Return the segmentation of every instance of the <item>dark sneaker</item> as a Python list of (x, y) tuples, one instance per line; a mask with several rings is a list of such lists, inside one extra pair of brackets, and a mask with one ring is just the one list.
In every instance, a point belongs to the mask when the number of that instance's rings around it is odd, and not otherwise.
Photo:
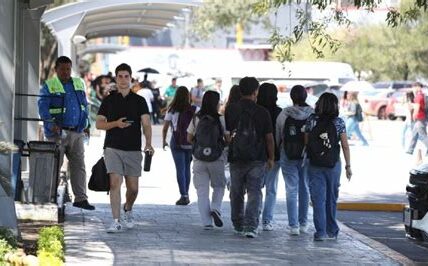
[(235, 234), (240, 236), (244, 236), (244, 229), (241, 227), (234, 227), (234, 230), (233, 230)]
[(216, 210), (212, 210), (211, 213), (210, 213), (213, 218), (214, 222), (214, 224), (218, 227), (222, 227), (223, 225), (223, 221), (222, 221), (220, 212)]
[(182, 196), (176, 203), (176, 205), (188, 205), (190, 202), (189, 198), (187, 197)]
[(74, 202), (73, 205), (75, 207), (80, 208), (88, 210), (95, 210), (95, 208), (92, 204), (91, 206), (87, 200), (82, 200), (84, 201)]
[(256, 238), (258, 233), (256, 229), (247, 229), (245, 232), (245, 236), (248, 238)]

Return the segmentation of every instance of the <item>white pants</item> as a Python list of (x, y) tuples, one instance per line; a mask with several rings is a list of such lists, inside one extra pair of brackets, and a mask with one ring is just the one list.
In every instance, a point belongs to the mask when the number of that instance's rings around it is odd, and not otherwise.
[[(224, 194), (226, 181), (224, 171), (224, 159), (222, 155), (218, 160), (211, 162), (207, 162), (194, 159), (193, 164), (193, 181), (195, 188), (197, 192), (198, 200), (198, 206), (201, 217), (202, 225), (212, 225), (212, 219), (210, 214), (211, 210), (216, 210), (221, 213), (221, 206)], [(211, 200), (209, 196), (210, 190), (210, 184), (213, 189)]]

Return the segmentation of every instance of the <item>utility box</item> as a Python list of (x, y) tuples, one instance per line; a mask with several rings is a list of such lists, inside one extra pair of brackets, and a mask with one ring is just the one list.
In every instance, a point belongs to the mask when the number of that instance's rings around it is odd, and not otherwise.
[(30, 141), (28, 144), (30, 168), (29, 177), (29, 183), (27, 195), (29, 203), (43, 204), (44, 203), (56, 203), (56, 195), (59, 172), (59, 158), (60, 152), (58, 144), (54, 142), (34, 141)]

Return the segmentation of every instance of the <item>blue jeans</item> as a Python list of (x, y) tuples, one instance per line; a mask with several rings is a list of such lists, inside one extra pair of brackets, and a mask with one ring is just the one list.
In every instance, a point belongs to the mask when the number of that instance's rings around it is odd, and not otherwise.
[(264, 185), (266, 188), (266, 192), (263, 210), (262, 218), (262, 222), (265, 223), (270, 223), (273, 219), (273, 213), (276, 202), (277, 189), (279, 169), (280, 167), (279, 162), (275, 162), (274, 166), (271, 170), (267, 171), (263, 179), (264, 179)]
[(413, 154), (415, 148), (418, 140), (419, 139), (426, 147), (428, 150), (428, 138), (426, 128), (427, 125), (425, 121), (417, 120), (414, 123), (412, 130), (412, 136), (407, 153)]
[(284, 151), (281, 151), (281, 166), (284, 179), (286, 187), (286, 198), (287, 210), (289, 225), (292, 228), (298, 228), (300, 224), (302, 226), (307, 224), (307, 220), (309, 200), (309, 194), (307, 174), (307, 163), (302, 168), (302, 160), (289, 160), (286, 155)]
[(181, 196), (188, 196), (188, 192), (191, 178), (190, 167), (190, 166), (192, 159), (192, 151), (189, 149), (172, 149), (171, 147), (171, 150), (173, 158), (175, 164), (177, 180)]
[(350, 117), (348, 117), (346, 121), (346, 128), (347, 134), (349, 137), (353, 134), (351, 133), (355, 133), (359, 140), (360, 139), (363, 143), (363, 145), (368, 145), (368, 143), (367, 141), (362, 134), (360, 129), (359, 127), (359, 123), (354, 115)]
[(405, 148), (406, 138), (406, 134), (408, 130), (412, 131), (413, 129), (413, 127), (414, 123), (412, 122), (405, 121), (403, 126), (402, 135), (402, 147)]
[(336, 220), (336, 207), (340, 183), (341, 167), (341, 163), (339, 160), (333, 168), (320, 167), (309, 165), (308, 170), (309, 185), (313, 208), (313, 219), (316, 231), (314, 237), (317, 238), (322, 238), (327, 236), (334, 237), (338, 235), (339, 229)]

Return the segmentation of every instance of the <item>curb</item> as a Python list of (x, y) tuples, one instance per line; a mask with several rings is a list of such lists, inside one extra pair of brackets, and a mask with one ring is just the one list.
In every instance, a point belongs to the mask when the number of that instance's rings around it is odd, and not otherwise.
[(341, 222), (339, 220), (338, 222), (342, 232), (349, 235), (356, 240), (361, 242), (376, 250), (386, 256), (394, 260), (403, 265), (414, 265), (418, 264), (416, 263), (400, 253), (379, 242), (368, 237), (347, 226)]
[(407, 204), (401, 203), (374, 203), (354, 202), (340, 202), (336, 205), (338, 210), (359, 211), (378, 211), (397, 212), (402, 212)]

